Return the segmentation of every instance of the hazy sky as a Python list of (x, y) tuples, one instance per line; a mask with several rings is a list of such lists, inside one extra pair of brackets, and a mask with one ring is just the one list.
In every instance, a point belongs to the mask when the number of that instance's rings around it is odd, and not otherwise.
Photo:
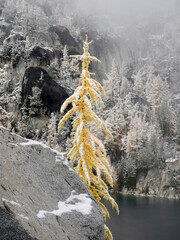
[(69, 7), (71, 12), (77, 11), (83, 15), (94, 16), (100, 15), (98, 17), (109, 19), (114, 22), (119, 24), (135, 22), (145, 18), (149, 18), (151, 19), (159, 17), (171, 17), (178, 16), (179, 18), (180, 12), (180, 0), (55, 0), (58, 1), (65, 1)]

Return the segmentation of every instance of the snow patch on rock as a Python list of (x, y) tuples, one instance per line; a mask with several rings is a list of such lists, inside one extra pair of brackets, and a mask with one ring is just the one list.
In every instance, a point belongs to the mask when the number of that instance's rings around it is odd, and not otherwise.
[(13, 205), (20, 206), (18, 207), (22, 206), (18, 203), (17, 202), (8, 200), (4, 198), (2, 198), (2, 201), (5, 203), (9, 203)]
[(30, 219), (22, 214), (19, 214), (17, 215), (24, 219), (28, 220)]
[(176, 158), (172, 158), (166, 159), (165, 163), (166, 161), (166, 163), (170, 163), (174, 162), (178, 160), (177, 156)]
[(70, 171), (74, 171), (69, 165), (69, 163), (66, 157), (66, 153), (64, 152), (58, 152), (57, 150), (53, 149), (42, 143), (37, 141), (31, 140), (29, 140), (29, 141), (21, 143), (19, 143), (19, 145), (24, 147), (29, 146), (34, 146), (32, 145), (36, 146), (39, 145), (46, 149), (48, 149), (55, 153), (56, 154), (55, 161), (57, 162), (61, 162), (66, 166), (68, 167)]
[(58, 204), (58, 210), (48, 211), (42, 210), (38, 212), (37, 217), (40, 218), (45, 218), (45, 215), (48, 214), (52, 214), (57, 216), (61, 216), (62, 214), (67, 213), (74, 211), (76, 211), (82, 213), (83, 215), (87, 215), (91, 213), (92, 207), (91, 202), (92, 204), (92, 201), (88, 195), (89, 194), (79, 194), (79, 195), (73, 190), (71, 193), (70, 197), (68, 198), (64, 201), (59, 201)]

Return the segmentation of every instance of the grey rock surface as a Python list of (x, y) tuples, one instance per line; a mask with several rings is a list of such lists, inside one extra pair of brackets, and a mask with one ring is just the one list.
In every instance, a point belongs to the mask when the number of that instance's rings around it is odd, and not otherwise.
[[(30, 141), (8, 131), (8, 130), (0, 126), (0, 220), (0, 224), (2, 222), (6, 225), (4, 228), (8, 229), (9, 233), (14, 235), (8, 239), (17, 239), (60, 240), (104, 240), (104, 230), (103, 219), (100, 208), (88, 190), (86, 186), (77, 175), (70, 167), (64, 155), (55, 151), (44, 145), (34, 141)], [(0, 239), (7, 240), (6, 231), (0, 230)], [(6, 224), (6, 218), (12, 219)], [(18, 226), (14, 232), (15, 225), (14, 220)], [(21, 234), (25, 234), (23, 239)]]
[(175, 198), (180, 198), (180, 159), (174, 162), (168, 163), (167, 164), (165, 169), (160, 169), (154, 168), (150, 169), (146, 172), (142, 172), (138, 175), (137, 179), (136, 188), (136, 193), (139, 194), (146, 194), (160, 197)]

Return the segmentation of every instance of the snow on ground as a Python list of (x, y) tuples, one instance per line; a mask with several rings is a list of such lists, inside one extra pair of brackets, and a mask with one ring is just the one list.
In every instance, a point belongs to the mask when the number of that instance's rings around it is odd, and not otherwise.
[(74, 171), (69, 165), (69, 160), (68, 162), (66, 155), (68, 155), (64, 152), (60, 152), (62, 153), (58, 152), (58, 154), (56, 156), (56, 162), (61, 162), (66, 166), (68, 167), (70, 171)]
[(22, 214), (19, 214), (17, 215), (24, 219), (28, 220), (30, 219)]
[(13, 205), (19, 206), (20, 208), (21, 205), (19, 203), (5, 199), (6, 198), (2, 198), (2, 201), (5, 203), (11, 203)]
[(18, 144), (11, 143), (7, 144), (10, 145), (18, 147)]
[(180, 159), (176, 157), (177, 158), (170, 158), (165, 161), (167, 163), (171, 163), (176, 161)]
[(91, 213), (92, 207), (91, 202), (92, 204), (92, 201), (88, 195), (89, 194), (76, 194), (75, 190), (74, 189), (71, 193), (70, 197), (68, 198), (63, 202), (64, 201), (59, 201), (58, 204), (58, 210), (48, 211), (42, 210), (38, 212), (37, 217), (40, 218), (45, 218), (45, 215), (48, 214), (52, 214), (58, 216), (60, 216), (65, 213), (69, 213), (73, 211), (76, 211), (82, 213), (83, 215), (87, 215)]
[(20, 146), (29, 146), (36, 145), (40, 145), (44, 148), (49, 148), (50, 149), (48, 146), (40, 142), (32, 140), (28, 140), (27, 142), (19, 143)]
[(55, 161), (57, 162), (61, 162), (66, 166), (68, 167), (70, 171), (74, 171), (69, 165), (69, 163), (66, 157), (66, 153), (64, 152), (59, 152), (56, 150), (55, 150), (40, 142), (32, 140), (28, 140), (27, 142), (19, 143), (18, 145), (25, 147), (28, 146), (39, 145), (46, 149), (48, 149), (57, 154), (56, 155)]

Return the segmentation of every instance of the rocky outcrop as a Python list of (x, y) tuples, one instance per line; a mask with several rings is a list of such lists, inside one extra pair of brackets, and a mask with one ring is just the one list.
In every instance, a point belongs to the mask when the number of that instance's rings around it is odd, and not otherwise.
[(124, 187), (122, 191), (124, 193), (131, 193), (137, 195), (147, 195), (160, 197), (173, 198), (180, 198), (180, 160), (177, 159), (176, 161), (166, 163), (166, 165), (165, 169), (155, 168), (154, 168), (147, 170), (143, 170), (137, 174), (136, 183), (135, 189), (133, 191), (128, 189)]
[(63, 154), (51, 149), (47, 146), (34, 141), (29, 141), (17, 135), (11, 133), (6, 129), (1, 127), (0, 130), (0, 225), (0, 239), (7, 240), (11, 239), (16, 240), (24, 239), (53, 240), (86, 240), (90, 239), (95, 240), (104, 240), (103, 219), (99, 206), (90, 193), (85, 185), (69, 165), (68, 162)]
[(112, 67), (112, 63), (114, 59), (117, 65), (121, 65), (123, 59), (121, 55), (122, 50), (126, 47), (122, 44), (118, 44), (122, 41), (119, 37), (117, 38), (110, 37), (105, 35), (98, 38), (98, 32), (96, 31), (88, 30), (87, 32), (83, 32), (81, 33), (82, 37), (82, 39), (85, 39), (85, 35), (87, 34), (89, 40), (93, 40), (93, 44), (90, 45), (90, 52), (92, 56), (96, 56), (100, 61), (101, 59), (101, 64), (93, 63), (90, 64), (90, 70), (96, 74), (96, 79), (101, 82), (104, 79), (102, 78), (107, 79), (107, 75), (106, 74), (110, 72)]
[(136, 193), (143, 193), (155, 196), (165, 197), (172, 198), (176, 198), (180, 197), (180, 160), (171, 163), (167, 163), (166, 168), (164, 169), (159, 169), (155, 168), (151, 169), (146, 172), (142, 172), (138, 175), (137, 179), (136, 188)]
[(69, 31), (66, 27), (60, 26), (53, 26), (49, 28), (48, 31), (50, 34), (53, 46), (65, 46), (66, 44), (68, 51), (69, 55), (75, 55), (80, 53), (81, 51), (79, 47), (77, 42), (75, 40), (71, 35)]
[(10, 24), (6, 22), (2, 19), (0, 17), (0, 44), (3, 44), (4, 39), (8, 36), (9, 36), (11, 29), (11, 28)]
[(27, 108), (29, 108), (31, 103), (30, 102), (30, 96), (33, 97), (33, 88), (35, 87), (41, 90), (40, 99), (43, 108), (45, 108), (50, 112), (57, 111), (59, 112), (61, 106), (68, 96), (64, 88), (57, 84), (51, 77), (43, 68), (37, 67), (29, 67), (25, 72), (23, 81), (22, 86), (22, 106), (25, 102)]
[(38, 66), (42, 66), (46, 67), (50, 65), (51, 61), (55, 58), (55, 56), (54, 52), (53, 52), (48, 49), (47, 49), (41, 47), (37, 46), (33, 48), (29, 55), (29, 59), (31, 60), (33, 65)]

